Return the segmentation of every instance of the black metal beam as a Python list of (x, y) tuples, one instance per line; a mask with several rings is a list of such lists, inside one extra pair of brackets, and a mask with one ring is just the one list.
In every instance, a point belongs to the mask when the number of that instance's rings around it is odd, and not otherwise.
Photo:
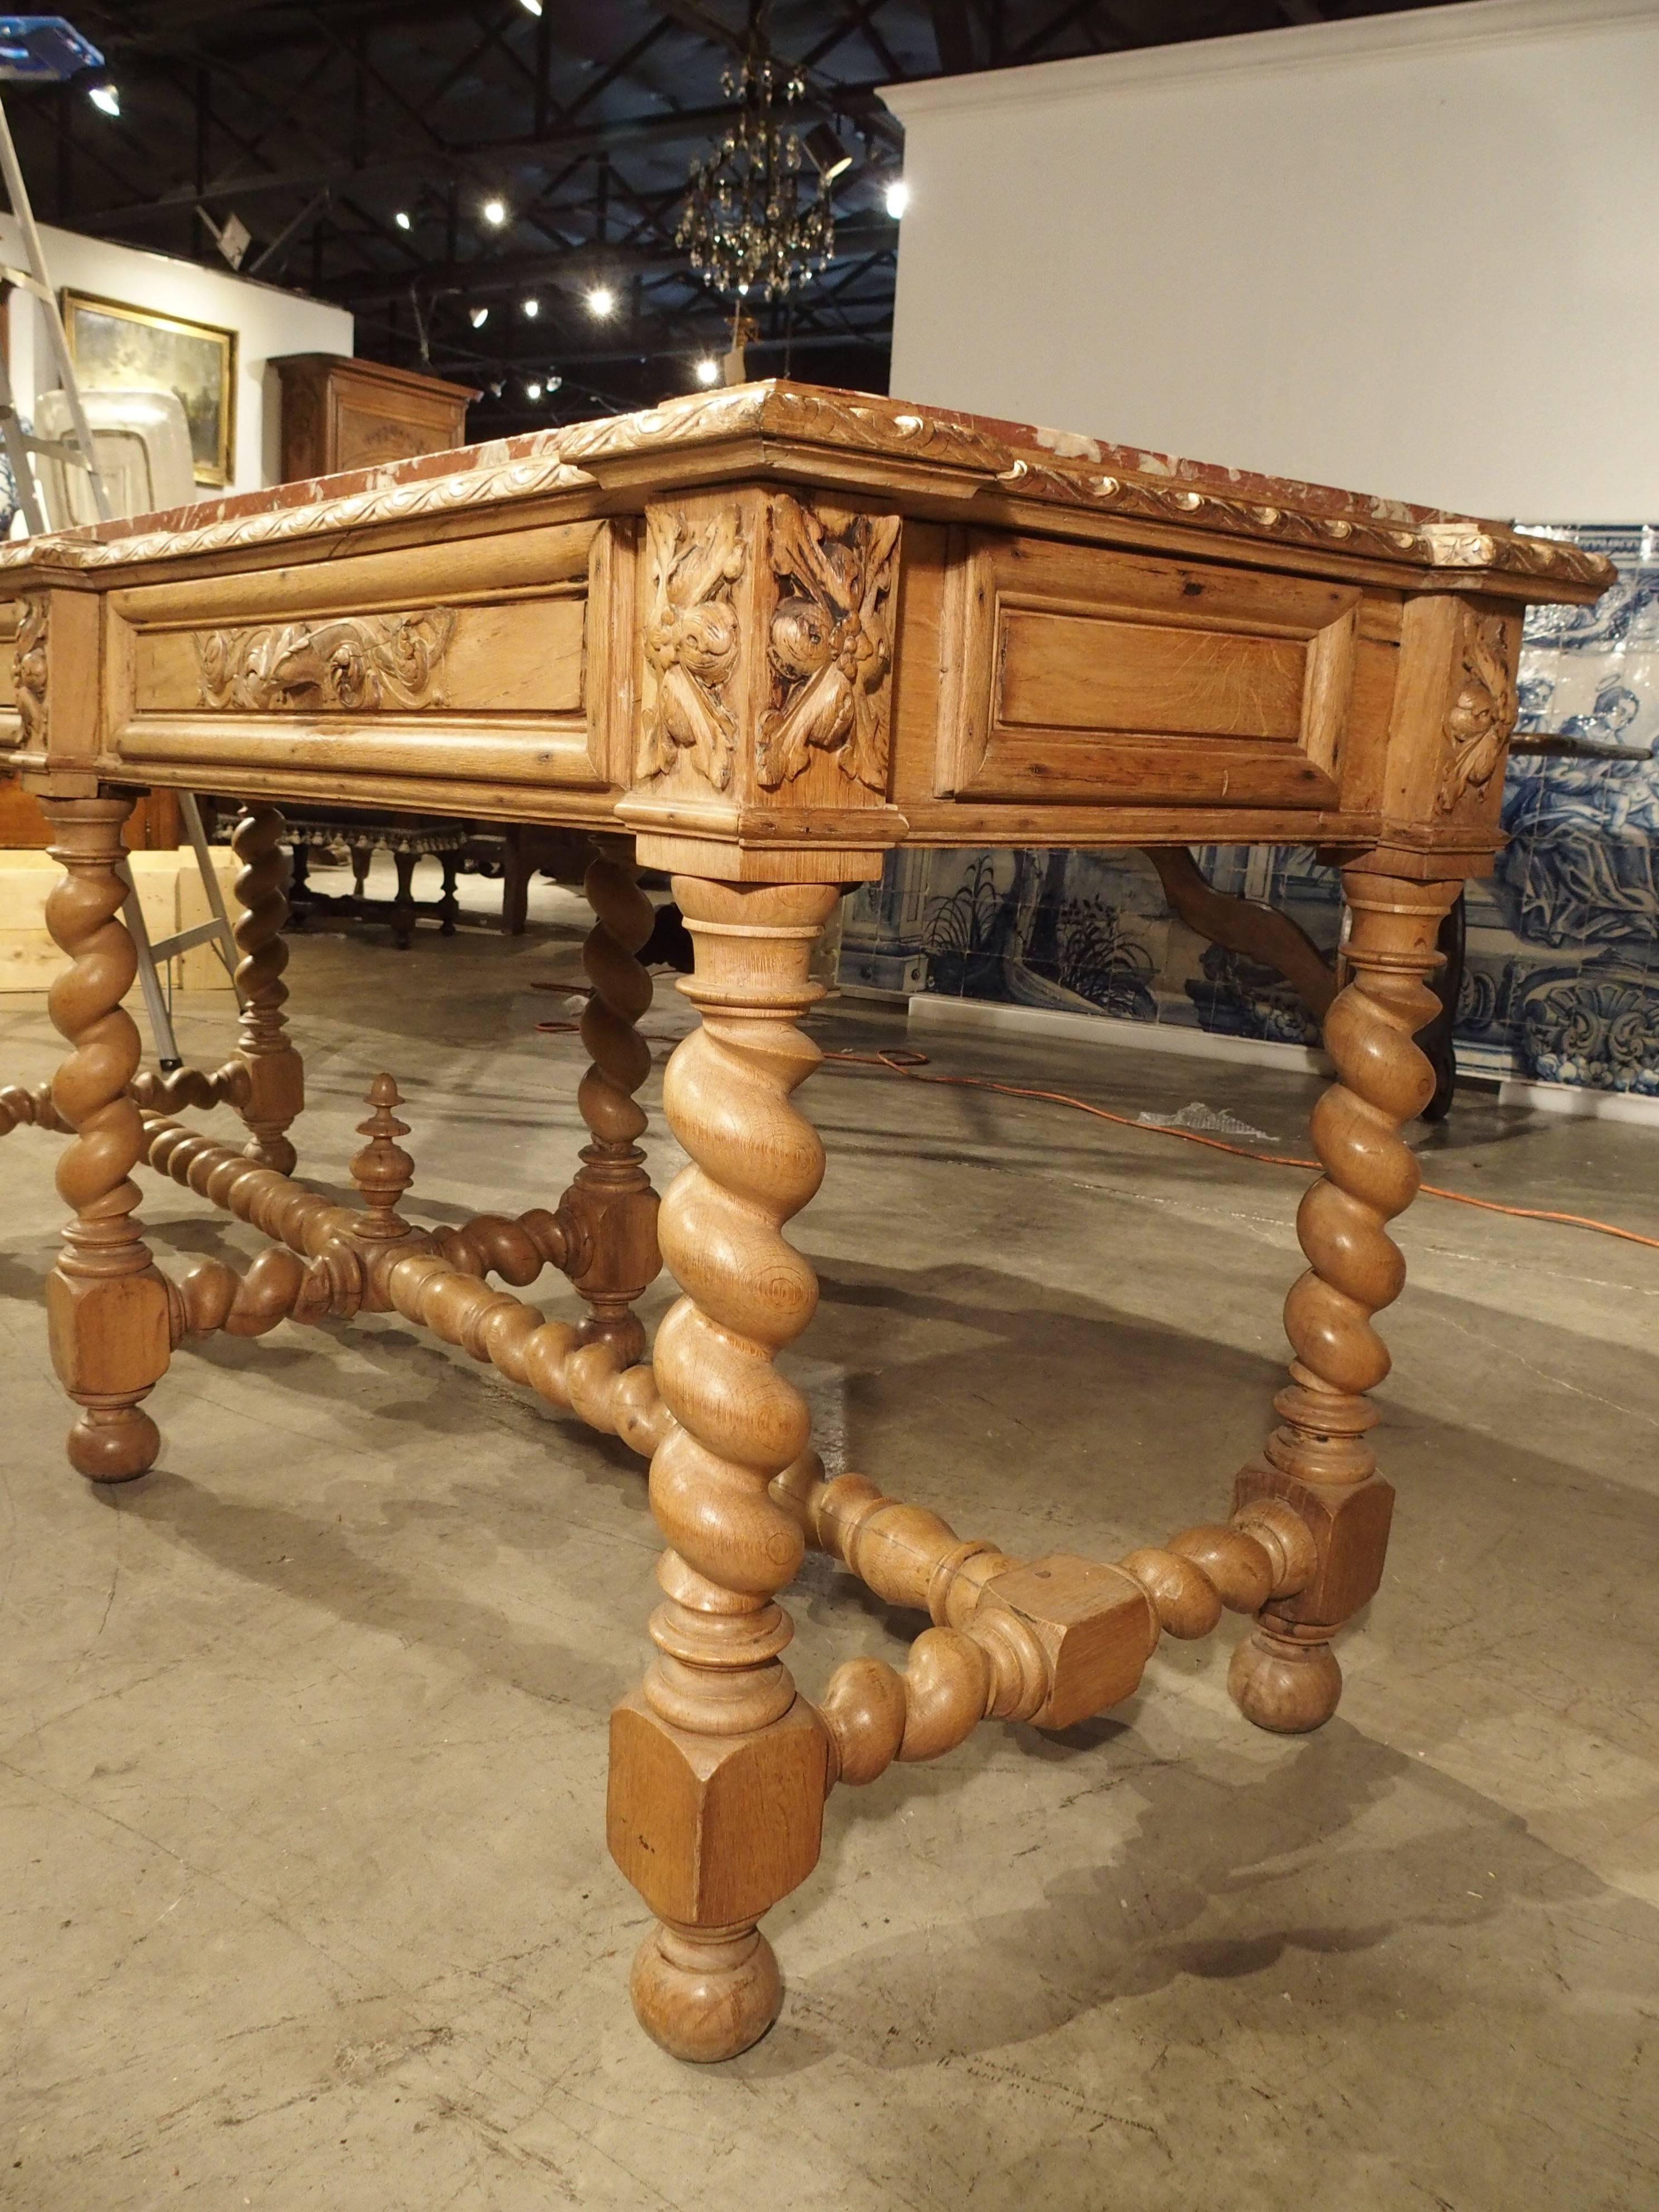
[[(818, 72), (780, 53), (775, 58), (781, 63), (797, 70), (805, 84), (807, 99), (829, 113), (856, 114), (863, 126), (896, 150), (902, 145), (902, 131), (893, 116), (879, 103), (878, 85), (846, 86), (824, 79)], [(743, 56), (748, 50), (748, 37), (713, 15), (698, 0), (652, 0), (659, 11), (718, 46)]]
[(976, 63), (971, 23), (966, 0), (930, 0), (930, 13), (941, 72), (958, 75), (974, 70)]
[[(442, 180), (475, 179), (489, 161), (547, 156), (561, 160), (624, 147), (685, 143), (711, 137), (730, 120), (731, 107), (725, 105), (654, 117), (629, 117), (551, 135), (543, 141), (528, 135), (454, 147), (444, 156), (413, 149), (354, 170), (346, 160), (216, 179), (200, 195), (189, 187), (176, 187), (147, 200), (96, 210), (100, 228), (124, 227), (195, 205), (198, 200), (244, 199), (280, 191), (305, 191), (349, 179), (360, 189), (405, 180), (415, 175)], [(807, 100), (794, 111), (807, 123), (841, 112)]]
[[(425, 265), (416, 280), (427, 296), (459, 293), (479, 301), (538, 283), (577, 285), (605, 276), (619, 277), (668, 273), (682, 275), (690, 285), (698, 283), (681, 252), (589, 241), (565, 251), (489, 257)], [(322, 296), (355, 309), (407, 294), (412, 276), (404, 272), (364, 271), (326, 279)], [(836, 234), (836, 260), (893, 250), (896, 228), (890, 218), (872, 217), (839, 224)]]

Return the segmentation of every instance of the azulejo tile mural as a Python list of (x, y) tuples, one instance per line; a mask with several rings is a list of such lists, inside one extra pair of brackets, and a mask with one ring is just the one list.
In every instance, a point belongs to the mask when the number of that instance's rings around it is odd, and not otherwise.
[[(1502, 816), (1510, 840), (1491, 880), (1470, 887), (1467, 965), (1457, 1021), (1458, 1066), (1470, 1074), (1523, 1078), (1659, 1097), (1659, 526), (1526, 526), (1589, 545), (1614, 561), (1619, 580), (1594, 607), (1534, 609), (1528, 619), (1521, 664), (1521, 711)], [(1157, 875), (1141, 854), (1058, 851), (896, 853), (882, 881), (855, 896), (844, 926), (841, 975), (846, 982), (901, 994), (919, 991), (1193, 1027), (1223, 1036), (1312, 1042), (1316, 1032), (1289, 984), (1247, 958), (1209, 945), (1169, 913)], [(1293, 917), (1324, 951), (1334, 950), (1341, 921), (1338, 877), (1300, 848), (1206, 847), (1196, 858), (1216, 889), (1272, 903)]]

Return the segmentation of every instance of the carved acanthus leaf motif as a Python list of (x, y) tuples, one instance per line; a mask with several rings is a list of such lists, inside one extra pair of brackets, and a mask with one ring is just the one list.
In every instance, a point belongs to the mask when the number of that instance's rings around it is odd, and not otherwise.
[(1601, 556), (1570, 543), (1535, 538), (1492, 523), (1378, 513), (1376, 502), (1352, 499), (1338, 513), (1317, 488), (1286, 483), (1253, 492), (1207, 475), (1192, 481), (1115, 462), (1094, 440), (1033, 430), (1030, 446), (1010, 426), (908, 408), (899, 402), (781, 384), (760, 384), (681, 397), (637, 414), (566, 426), (469, 453), (464, 466), (433, 478), (417, 459), (374, 471), (371, 486), (349, 494), (242, 513), (234, 497), (214, 520), (111, 537), (66, 536), (0, 546), (0, 568), (46, 565), (81, 570), (258, 545), (588, 488), (611, 459), (674, 456), (707, 441), (776, 434), (840, 453), (852, 451), (968, 475), (1014, 498), (1145, 517), (1250, 538), (1343, 550), (1419, 567), (1485, 568), (1601, 587), (1612, 579)]
[(1517, 698), (1509, 666), (1508, 636), (1503, 617), (1473, 617), (1466, 623), (1456, 695), (1445, 719), (1445, 733), (1450, 746), (1436, 800), (1441, 813), (1452, 813), (1469, 790), (1484, 793), (1503, 761), (1506, 742), (1517, 713)]
[(773, 505), (770, 559), (781, 591), (771, 620), (769, 648), (776, 704), (762, 717), (757, 771), (762, 787), (775, 790), (803, 773), (815, 750), (834, 756), (845, 776), (880, 794), (886, 789), (892, 651), (891, 597), (896, 580), (899, 517), (857, 515), (838, 532), (829, 530), (811, 508), (782, 495)]
[(416, 613), (303, 620), (197, 635), (202, 705), (256, 712), (353, 711), (437, 708), (446, 703), (440, 680), (456, 619), (453, 610), (439, 606)]
[(20, 720), (21, 747), (33, 754), (45, 754), (47, 743), (47, 601), (44, 596), (27, 596), (20, 601), (20, 619), (14, 652), (14, 680)]
[[(297, 538), (356, 530), (376, 523), (401, 521), (588, 486), (594, 479), (556, 453), (530, 456), (499, 465), (482, 466), (482, 458), (501, 448), (478, 448), (479, 464), (436, 477), (399, 482), (396, 465), (374, 469), (372, 488), (348, 495), (226, 515), (208, 523), (100, 538), (66, 536), (0, 546), (0, 568), (30, 565), (44, 556), (55, 566), (77, 569), (123, 565), (153, 559), (252, 548)], [(229, 495), (222, 504), (237, 506), (246, 495)]]
[(682, 754), (716, 790), (726, 790), (732, 779), (735, 721), (723, 695), (736, 667), (739, 647), (739, 619), (732, 592), (745, 570), (745, 550), (738, 514), (723, 510), (702, 524), (693, 523), (681, 510), (657, 507), (647, 514), (647, 543), (650, 609), (644, 637), (647, 685), (638, 765), (639, 778), (646, 781), (667, 771)]

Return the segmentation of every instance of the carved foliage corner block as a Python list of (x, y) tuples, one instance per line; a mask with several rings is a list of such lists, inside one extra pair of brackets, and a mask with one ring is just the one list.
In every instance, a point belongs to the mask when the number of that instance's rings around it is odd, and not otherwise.
[[(641, 736), (635, 775), (641, 785), (678, 773), (688, 798), (696, 784), (740, 805), (879, 805), (887, 791), (895, 596), (901, 520), (799, 500), (787, 494), (753, 490), (699, 496), (647, 511)], [(826, 781), (811, 775), (816, 763), (834, 763)]]
[(457, 619), (453, 609), (435, 607), (415, 612), (295, 620), (197, 635), (202, 707), (266, 713), (436, 708), (444, 706), (443, 669)]
[(22, 748), (33, 754), (45, 755), (47, 738), (47, 602), (44, 596), (28, 595), (19, 600), (19, 623), (14, 653), (14, 677)]
[(727, 695), (739, 656), (741, 619), (735, 592), (746, 574), (748, 554), (743, 517), (737, 506), (724, 506), (703, 518), (683, 507), (655, 507), (647, 513), (644, 647), (645, 673), (638, 776), (644, 782), (666, 773), (682, 755), (714, 790), (724, 793), (731, 786), (737, 725)]
[(1455, 649), (1452, 696), (1443, 725), (1446, 744), (1436, 798), (1436, 811), (1442, 815), (1454, 814), (1470, 794), (1485, 800), (1501, 769), (1508, 738), (1517, 714), (1517, 695), (1511, 664), (1511, 620), (1465, 607)]
[(792, 781), (808, 767), (814, 749), (835, 758), (844, 776), (882, 796), (887, 790), (893, 606), (900, 523), (898, 516), (853, 515), (834, 528), (793, 498), (781, 497), (771, 503), (770, 566), (778, 594), (770, 616), (768, 644), (773, 702), (762, 716), (757, 756), (758, 782), (769, 792)]

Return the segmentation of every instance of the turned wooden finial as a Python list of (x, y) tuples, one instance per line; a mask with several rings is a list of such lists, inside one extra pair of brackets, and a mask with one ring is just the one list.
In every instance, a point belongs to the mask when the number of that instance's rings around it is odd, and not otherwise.
[(373, 1110), (357, 1131), (370, 1140), (349, 1162), (349, 1171), (364, 1200), (364, 1211), (354, 1225), (355, 1237), (388, 1241), (409, 1236), (410, 1225), (395, 1210), (412, 1180), (416, 1163), (395, 1139), (410, 1132), (391, 1109), (403, 1103), (392, 1076), (383, 1073), (375, 1078), (365, 1097)]

